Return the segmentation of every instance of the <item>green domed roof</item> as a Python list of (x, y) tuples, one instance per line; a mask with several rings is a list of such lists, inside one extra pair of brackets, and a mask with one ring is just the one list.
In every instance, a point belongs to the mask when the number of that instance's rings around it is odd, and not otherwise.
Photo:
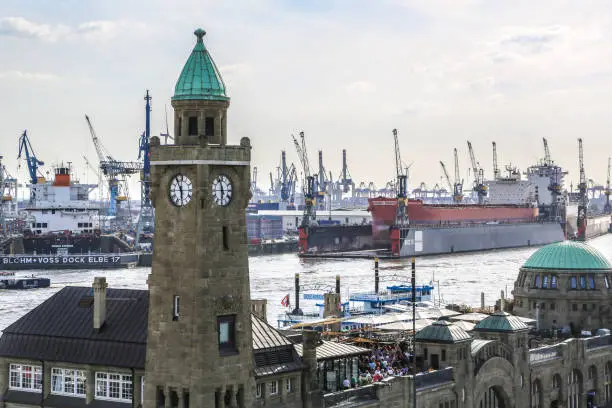
[(173, 100), (207, 100), (228, 101), (230, 98), (226, 96), (226, 90), (222, 77), (213, 60), (203, 43), (203, 38), (206, 33), (201, 29), (197, 29), (194, 33), (197, 38), (197, 42), (181, 73), (176, 85)]
[(528, 330), (528, 326), (516, 316), (514, 316), (506, 312), (499, 311), (481, 320), (474, 328), (475, 331), (484, 331), (507, 332), (511, 332)]
[(470, 340), (471, 336), (463, 329), (446, 321), (439, 320), (417, 332), (416, 337), (416, 341), (447, 343), (453, 343)]
[(584, 243), (573, 241), (566, 241), (558, 243), (552, 244), (539, 249), (527, 260), (523, 266), (525, 268), (541, 269), (564, 270), (608, 270), (612, 269), (612, 264), (596, 249)]

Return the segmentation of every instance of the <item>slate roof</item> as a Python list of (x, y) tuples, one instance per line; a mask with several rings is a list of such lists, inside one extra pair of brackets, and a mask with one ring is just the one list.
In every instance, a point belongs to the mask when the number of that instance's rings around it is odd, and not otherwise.
[(148, 290), (107, 289), (107, 310), (105, 324), (99, 332), (93, 328), (93, 314), (92, 289), (88, 287), (65, 287), (27, 314), (5, 329), (0, 340), (0, 356), (50, 361), (59, 361), (78, 364), (95, 364), (129, 368), (143, 369), (145, 365), (149, 299)]
[(197, 29), (194, 33), (197, 38), (197, 42), (180, 75), (175, 86), (175, 92), (172, 100), (208, 100), (229, 101), (230, 98), (226, 96), (226, 89), (221, 75), (208, 51), (204, 45), (203, 38), (206, 33), (201, 29)]
[(301, 370), (303, 367), (301, 360), (289, 340), (266, 322), (252, 314), (251, 316), (253, 349), (256, 377), (260, 377)]
[(416, 337), (417, 342), (418, 341), (440, 343), (454, 343), (466, 341), (471, 339), (471, 336), (463, 329), (447, 321), (436, 321), (417, 332)]
[(525, 268), (558, 270), (587, 270), (594, 271), (599, 270), (604, 271), (608, 271), (612, 270), (612, 265), (604, 255), (596, 249), (585, 243), (574, 241), (566, 241), (549, 245), (539, 249), (527, 259), (523, 266)]
[[(369, 353), (371, 351), (365, 348), (364, 348), (342, 343), (327, 341), (322, 341), (316, 348), (316, 357), (318, 361), (330, 360), (339, 358), (356, 356)], [(294, 344), (294, 347), (301, 358), (303, 354), (303, 344)]]
[(478, 323), (474, 328), (475, 331), (484, 331), (507, 332), (512, 332), (528, 330), (530, 328), (518, 317), (502, 311), (498, 311)]

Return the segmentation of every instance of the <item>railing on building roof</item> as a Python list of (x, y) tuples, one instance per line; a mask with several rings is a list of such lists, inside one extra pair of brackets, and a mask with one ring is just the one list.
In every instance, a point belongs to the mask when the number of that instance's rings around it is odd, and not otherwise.
[(529, 358), (530, 363), (537, 363), (557, 358), (561, 356), (562, 354), (561, 344), (555, 344), (557, 345), (546, 346), (533, 349), (529, 350), (530, 356), (530, 360)]
[(587, 350), (603, 347), (612, 346), (612, 335), (605, 335), (603, 336), (599, 336), (593, 337), (586, 339), (586, 346)]
[(324, 395), (325, 407), (338, 407), (355, 405), (355, 403), (367, 401), (377, 400), (376, 387), (372, 384), (366, 386), (350, 389)]
[(453, 381), (454, 376), (453, 369), (449, 367), (445, 369), (415, 375), (416, 389), (429, 387)]

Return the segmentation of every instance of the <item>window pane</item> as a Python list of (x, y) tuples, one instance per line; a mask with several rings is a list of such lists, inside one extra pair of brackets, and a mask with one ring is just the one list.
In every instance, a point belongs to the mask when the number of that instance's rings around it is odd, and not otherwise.
[(582, 289), (586, 288), (586, 280), (584, 276), (580, 276), (580, 286)]
[(223, 344), (229, 342), (230, 338), (229, 322), (221, 322), (219, 326), (219, 340), (220, 344)]
[(535, 278), (535, 287), (538, 288), (540, 287), (540, 275), (536, 275)]
[(543, 279), (542, 288), (547, 288), (548, 286), (548, 278), (549, 280), (548, 276), (544, 276)]
[(589, 278), (589, 288), (594, 290), (595, 286), (594, 276), (590, 275)]
[(553, 275), (551, 278), (551, 288), (556, 288), (557, 286), (557, 277)]
[(570, 285), (572, 289), (576, 289), (577, 285), (577, 280), (575, 276), (574, 276), (572, 277), (571, 277), (570, 281)]

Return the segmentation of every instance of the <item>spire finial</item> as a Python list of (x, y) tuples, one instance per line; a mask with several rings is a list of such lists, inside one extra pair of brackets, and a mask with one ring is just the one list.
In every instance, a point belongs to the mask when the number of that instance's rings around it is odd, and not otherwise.
[(203, 37), (204, 37), (206, 33), (204, 29), (199, 28), (194, 31), (194, 34), (197, 38), (197, 42), (199, 43), (203, 42)]

